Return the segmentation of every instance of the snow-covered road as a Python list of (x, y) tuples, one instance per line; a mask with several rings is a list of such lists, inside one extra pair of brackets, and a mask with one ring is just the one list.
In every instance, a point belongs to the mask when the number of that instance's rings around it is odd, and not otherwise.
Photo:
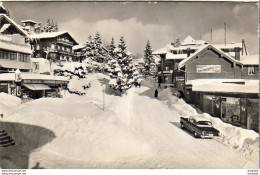
[[(174, 112), (167, 107), (160, 101), (153, 98), (153, 91), (145, 87), (135, 90), (131, 99), (131, 124), (138, 132), (143, 134), (143, 138), (149, 143), (154, 153), (159, 167), (166, 168), (207, 168), (211, 169), (220, 168), (229, 168), (227, 169), (236, 168), (255, 167), (253, 163), (246, 160), (237, 152), (221, 143), (213, 139), (196, 139), (188, 132), (181, 129), (179, 123), (179, 118), (175, 116)], [(149, 92), (147, 94), (143, 91)], [(139, 95), (144, 94), (146, 95)]]
[[(17, 111), (4, 119), (9, 122), (19, 122), (42, 127), (52, 131), (55, 135), (48, 143), (32, 151), (29, 156), (28, 168), (33, 168), (38, 162), (41, 167), (48, 168), (70, 169), (91, 168), (160, 168), (187, 169), (191, 168), (220, 169), (218, 168), (237, 169), (245, 168), (247, 169), (258, 168), (258, 164), (246, 158), (239, 152), (214, 139), (196, 139), (185, 130), (180, 129), (179, 118), (186, 111), (174, 110), (168, 107), (160, 98), (161, 92), (159, 92), (159, 99), (153, 98), (154, 87), (143, 86), (140, 88), (132, 88), (122, 97), (116, 96), (109, 94), (105, 94), (105, 111), (102, 110), (103, 96), (100, 75), (93, 78), (90, 89), (87, 89), (85, 96), (80, 96), (72, 95), (62, 99), (41, 99), (26, 103), (20, 106)], [(10, 133), (14, 135), (18, 133)]]

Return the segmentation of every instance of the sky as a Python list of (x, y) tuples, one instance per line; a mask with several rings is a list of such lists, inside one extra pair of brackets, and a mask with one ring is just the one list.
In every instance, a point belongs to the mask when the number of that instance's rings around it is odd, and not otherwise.
[(42, 22), (43, 26), (46, 24), (46, 20), (50, 18), (57, 22), (59, 27), (59, 31), (68, 31), (75, 39), (78, 43), (83, 44), (86, 42), (89, 35), (93, 36), (99, 31), (105, 43), (110, 43), (112, 36), (117, 44), (121, 36), (125, 37), (128, 49), (131, 53), (143, 55), (144, 48), (148, 40), (149, 40), (154, 51), (174, 42), (178, 38), (182, 41), (186, 36), (190, 35), (195, 39), (201, 39), (210, 42), (210, 31), (212, 27), (213, 35), (212, 43), (224, 43), (224, 23), (226, 23), (227, 43), (236, 42), (240, 42), (244, 39), (248, 50), (250, 54), (259, 54), (258, 23), (258, 7), (257, 3), (227, 2), (131, 2), (3, 2), (4, 7), (10, 11), (11, 18), (19, 24), (21, 20), (30, 19), (38, 22)]

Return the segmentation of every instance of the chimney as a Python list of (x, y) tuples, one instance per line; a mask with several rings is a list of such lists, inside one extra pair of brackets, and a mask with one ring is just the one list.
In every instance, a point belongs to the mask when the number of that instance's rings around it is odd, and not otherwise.
[(191, 49), (189, 48), (187, 48), (187, 59), (189, 57), (191, 53)]
[(235, 59), (239, 61), (240, 61), (240, 52), (241, 48), (237, 47), (233, 48), (235, 49)]

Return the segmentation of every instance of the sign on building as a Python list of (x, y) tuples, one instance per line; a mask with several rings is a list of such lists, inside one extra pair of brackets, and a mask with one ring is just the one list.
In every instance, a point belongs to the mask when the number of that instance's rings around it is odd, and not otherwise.
[(196, 72), (199, 73), (221, 73), (221, 65), (196, 65)]

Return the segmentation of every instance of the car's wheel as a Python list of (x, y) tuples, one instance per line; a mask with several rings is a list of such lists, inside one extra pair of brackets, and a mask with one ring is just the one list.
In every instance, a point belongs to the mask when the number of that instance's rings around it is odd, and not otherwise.
[(183, 123), (181, 123), (181, 129), (185, 129)]

